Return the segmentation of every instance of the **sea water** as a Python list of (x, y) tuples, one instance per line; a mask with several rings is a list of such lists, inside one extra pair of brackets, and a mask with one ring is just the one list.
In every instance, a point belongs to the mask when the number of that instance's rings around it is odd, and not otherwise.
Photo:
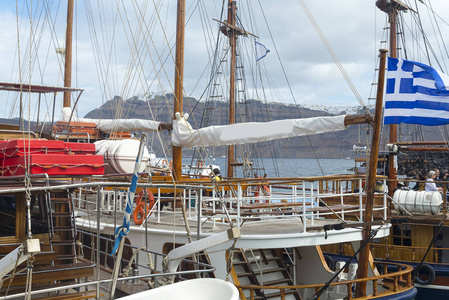
[[(267, 177), (298, 177), (319, 176), (337, 174), (349, 174), (353, 173), (352, 168), (354, 168), (355, 164), (354, 160), (350, 159), (305, 159), (283, 158), (265, 158), (253, 161), (254, 172), (259, 176), (263, 176), (266, 172)], [(205, 164), (208, 165), (212, 164), (220, 167), (222, 175), (226, 174), (226, 159), (218, 157), (206, 159)], [(237, 177), (242, 177), (242, 167), (236, 167)], [(183, 163), (190, 163), (189, 158), (184, 158)]]

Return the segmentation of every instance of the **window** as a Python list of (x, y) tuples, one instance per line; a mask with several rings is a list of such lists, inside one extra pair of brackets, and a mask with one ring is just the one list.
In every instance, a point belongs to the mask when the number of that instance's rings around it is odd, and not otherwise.
[(411, 226), (409, 225), (393, 225), (392, 229), (392, 233), (393, 245), (406, 246), (412, 246), (412, 237)]

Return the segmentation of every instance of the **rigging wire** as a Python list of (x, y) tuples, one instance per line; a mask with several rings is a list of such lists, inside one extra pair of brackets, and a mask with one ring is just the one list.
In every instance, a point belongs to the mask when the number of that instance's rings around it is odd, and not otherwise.
[[(301, 117), (301, 115), (300, 110), (296, 101), (296, 99), (292, 91), (292, 89), (283, 64), (272, 33), (267, 21), (266, 16), (261, 3), (260, 0), (258, 0), (259, 6), (260, 8), (271, 39), (273, 43), (274, 48), (283, 72), (284, 77), (289, 88), (290, 93), (294, 102), (299, 116)], [(311, 148), (321, 173), (323, 175), (325, 174), (317, 155), (317, 154), (312, 144), (311, 140), (309, 136), (305, 136)]]

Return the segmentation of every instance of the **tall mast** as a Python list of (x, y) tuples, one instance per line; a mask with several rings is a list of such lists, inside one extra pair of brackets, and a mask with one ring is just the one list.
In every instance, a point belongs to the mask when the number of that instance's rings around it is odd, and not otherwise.
[[(72, 42), (73, 20), (73, 12), (74, 0), (68, 0), (67, 17), (66, 35), (65, 60), (64, 86), (70, 88), (71, 86), (72, 59)], [(64, 95), (63, 107), (71, 107), (71, 98), (70, 100), (71, 93), (67, 90)]]
[[(390, 57), (397, 58), (397, 16), (400, 10), (407, 10), (410, 8), (398, 0), (376, 0), (376, 6), (381, 10), (388, 14), (390, 32), (389, 37), (390, 41), (389, 46)], [(394, 189), (397, 185), (397, 163), (396, 154), (390, 153), (388, 161), (388, 177), (390, 180), (388, 183), (388, 188), (390, 196), (392, 196)], [(398, 140), (398, 128), (397, 124), (389, 124), (389, 143), (393, 144), (397, 144)]]
[[(183, 81), (184, 59), (184, 51), (185, 29), (185, 0), (178, 0), (177, 5), (177, 17), (176, 40), (175, 74), (174, 106), (174, 114), (173, 119), (175, 120), (175, 116), (177, 112), (183, 114)], [(173, 177), (176, 182), (181, 178), (182, 160), (182, 147), (173, 146)]]
[[(376, 181), (377, 168), (379, 148), (381, 119), (384, 88), (385, 75), (386, 55), (388, 51), (384, 49), (380, 49), (380, 57), (377, 92), (373, 129), (373, 133), (370, 156), (368, 174), (368, 178), (366, 188), (366, 198), (364, 220), (362, 220), (366, 223), (372, 222), (374, 199), (374, 188)], [(361, 244), (365, 247), (360, 251), (359, 260), (359, 267), (357, 271), (357, 278), (367, 278), (369, 265), (370, 242), (371, 228), (370, 226), (365, 226), (363, 232), (363, 239)], [(364, 297), (366, 293), (366, 282), (361, 282), (356, 284), (356, 297)]]
[[(229, 107), (229, 124), (235, 124), (235, 81), (236, 59), (236, 48), (238, 32), (233, 28), (236, 28), (236, 1), (229, 0), (228, 5), (227, 35), (229, 39), (230, 48), (231, 54), (230, 77), (230, 84)], [(227, 151), (227, 177), (233, 177), (234, 173), (233, 165), (235, 157), (234, 149), (234, 145), (229, 145)]]

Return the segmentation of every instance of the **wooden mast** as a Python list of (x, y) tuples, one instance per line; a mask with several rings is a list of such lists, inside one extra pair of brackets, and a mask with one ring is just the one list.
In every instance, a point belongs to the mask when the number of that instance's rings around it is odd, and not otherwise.
[[(397, 33), (396, 29), (397, 21), (396, 17), (397, 15), (397, 9), (394, 8), (394, 6), (389, 6), (388, 13), (389, 18), (390, 36), (390, 42), (389, 46), (390, 52), (390, 57), (395, 58), (397, 57), (397, 42), (396, 37)], [(388, 161), (388, 177), (390, 180), (388, 183), (388, 187), (389, 195), (392, 196), (394, 192), (394, 189), (397, 185), (397, 171), (396, 169), (397, 163), (394, 162), (397, 161), (397, 155), (390, 153)], [(389, 124), (389, 143), (393, 144), (397, 143), (398, 124)]]
[[(65, 62), (64, 84), (64, 88), (65, 87), (71, 88), (72, 59), (72, 42), (73, 20), (73, 12), (74, 0), (68, 0), (67, 15), (66, 35), (66, 39), (65, 56), (64, 54)], [(63, 107), (71, 107), (71, 91), (65, 91), (64, 94)]]
[[(184, 59), (184, 51), (185, 29), (185, 0), (178, 0), (177, 5), (177, 18), (176, 41), (175, 73), (174, 105), (174, 113), (173, 118), (175, 121), (175, 116), (177, 112), (183, 114), (183, 81)], [(182, 147), (178, 147), (173, 145), (173, 163), (172, 167), (173, 179), (178, 182), (181, 178), (182, 162)]]
[[(230, 77), (230, 83), (229, 106), (229, 124), (235, 124), (235, 81), (236, 57), (237, 31), (232, 28), (236, 28), (236, 1), (229, 0), (228, 5), (228, 17), (227, 24), (229, 25), (227, 28), (227, 35), (229, 39), (230, 48), (231, 54)], [(234, 149), (234, 145), (229, 145), (227, 151), (227, 177), (233, 177), (234, 173), (233, 165), (235, 157)]]
[[(397, 58), (397, 15), (400, 10), (409, 10), (410, 8), (403, 3), (399, 1), (394, 0), (390, 1), (384, 0), (376, 0), (376, 6), (381, 10), (388, 14), (390, 32), (389, 37), (390, 41), (389, 46), (390, 57)], [(390, 153), (388, 161), (388, 177), (390, 180), (388, 183), (388, 187), (389, 195), (392, 196), (397, 185), (397, 157), (395, 153)], [(389, 124), (389, 144), (397, 144), (398, 140), (398, 124)]]
[[(374, 199), (374, 189), (376, 180), (380, 134), (380, 130), (384, 89), (386, 58), (387, 50), (381, 48), (380, 53), (380, 58), (377, 93), (373, 130), (373, 134), (370, 157), (367, 183), (366, 188), (366, 202), (365, 207), (364, 222), (368, 223), (372, 222)], [(357, 272), (357, 278), (367, 278), (369, 266), (370, 241), (371, 226), (365, 226), (363, 233), (363, 240), (361, 244), (366, 246), (360, 251), (359, 260), (359, 266)], [(364, 297), (366, 293), (366, 281), (362, 282), (356, 284), (356, 297)]]

